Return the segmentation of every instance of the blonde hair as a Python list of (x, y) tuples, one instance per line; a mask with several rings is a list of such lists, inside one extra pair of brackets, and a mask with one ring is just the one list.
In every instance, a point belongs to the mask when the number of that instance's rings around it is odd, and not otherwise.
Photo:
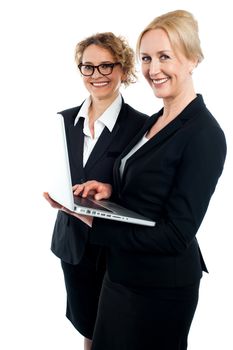
[(116, 61), (120, 63), (124, 74), (125, 74), (125, 78), (123, 82), (126, 87), (131, 83), (134, 83), (136, 80), (135, 61), (135, 57), (133, 49), (129, 45), (125, 38), (121, 36), (116, 36), (111, 32), (106, 32), (102, 33), (98, 33), (91, 36), (81, 41), (76, 45), (75, 52), (75, 61), (78, 66), (82, 61), (83, 54), (86, 48), (92, 44), (107, 49), (113, 56)]
[(165, 31), (167, 35), (174, 50), (181, 49), (182, 52), (188, 59), (196, 61), (199, 63), (203, 60), (204, 56), (201, 48), (199, 36), (198, 31), (198, 24), (194, 17), (190, 12), (183, 10), (178, 10), (169, 12), (157, 17), (150, 23), (146, 27), (139, 36), (137, 43), (137, 47), (136, 52), (139, 57), (140, 46), (143, 35), (147, 32), (154, 29), (161, 29)]

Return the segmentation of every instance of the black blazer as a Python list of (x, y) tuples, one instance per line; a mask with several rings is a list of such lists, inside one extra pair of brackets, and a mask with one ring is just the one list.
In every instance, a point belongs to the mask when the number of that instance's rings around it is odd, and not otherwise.
[[(105, 127), (92, 152), (84, 168), (83, 167), (83, 147), (84, 135), (82, 129), (78, 122), (74, 127), (74, 121), (81, 106), (69, 109), (61, 112), (64, 118), (65, 124), (69, 156), (72, 180), (72, 185), (94, 179), (102, 182), (113, 183), (113, 167), (115, 160), (122, 152), (131, 140), (138, 132), (144, 124), (147, 116), (137, 111), (127, 104), (122, 100), (122, 106), (114, 128), (111, 132)], [(88, 241), (89, 227), (80, 220), (59, 210), (56, 220), (52, 240), (51, 249), (53, 253), (67, 263), (78, 264), (82, 257), (85, 250), (86, 241)]]
[(90, 241), (93, 243), (108, 247), (108, 271), (111, 280), (120, 283), (131, 286), (167, 286), (171, 287), (187, 285), (195, 282), (202, 276), (202, 270), (207, 271), (195, 236), (205, 214), (219, 177), (222, 172), (226, 154), (226, 144), (224, 134), (216, 120), (207, 109), (201, 96), (199, 94), (174, 120), (144, 145), (134, 154), (127, 161), (122, 179), (120, 178), (119, 169), (121, 159), (142, 137), (162, 113), (161, 111), (150, 118), (140, 132), (129, 146), (117, 160), (114, 169), (115, 195), (122, 204), (156, 221), (156, 226), (154, 228), (94, 218)]

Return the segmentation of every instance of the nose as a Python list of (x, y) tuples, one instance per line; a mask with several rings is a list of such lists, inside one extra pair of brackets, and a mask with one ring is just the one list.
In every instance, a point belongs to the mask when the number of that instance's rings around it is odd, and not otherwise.
[(150, 62), (149, 72), (150, 76), (153, 76), (160, 72), (160, 61), (157, 59), (152, 59), (151, 64)]

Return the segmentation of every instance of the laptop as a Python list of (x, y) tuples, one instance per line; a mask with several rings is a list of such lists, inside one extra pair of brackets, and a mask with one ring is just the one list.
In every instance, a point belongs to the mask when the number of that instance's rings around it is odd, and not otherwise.
[(51, 161), (52, 167), (50, 175), (49, 194), (51, 198), (66, 208), (79, 214), (88, 215), (105, 219), (120, 221), (148, 226), (155, 226), (155, 222), (135, 212), (121, 206), (108, 200), (101, 200), (97, 201), (90, 197), (86, 198), (81, 198), (83, 197), (73, 195), (70, 169), (68, 151), (66, 139), (66, 134), (65, 130), (64, 119), (60, 113), (55, 116), (55, 123), (53, 133), (53, 138), (50, 151), (51, 151)]

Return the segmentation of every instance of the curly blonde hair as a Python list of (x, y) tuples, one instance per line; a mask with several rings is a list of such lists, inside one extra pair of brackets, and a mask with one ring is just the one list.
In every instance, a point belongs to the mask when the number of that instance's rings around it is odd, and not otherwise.
[(122, 83), (126, 86), (130, 85), (130, 84), (135, 82), (137, 77), (135, 67), (135, 55), (133, 49), (129, 45), (127, 41), (124, 37), (120, 36), (116, 36), (111, 32), (105, 32), (101, 33), (98, 33), (88, 37), (77, 44), (75, 50), (75, 61), (78, 66), (82, 61), (83, 54), (86, 48), (92, 44), (107, 49), (112, 54), (116, 61), (120, 63), (125, 77), (124, 81)]

